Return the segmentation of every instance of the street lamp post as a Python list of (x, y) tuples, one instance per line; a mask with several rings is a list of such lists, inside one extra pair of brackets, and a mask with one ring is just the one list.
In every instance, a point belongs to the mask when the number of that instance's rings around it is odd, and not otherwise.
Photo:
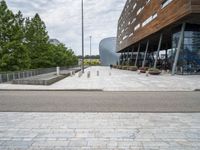
[(91, 47), (92, 36), (90, 36), (90, 66), (92, 63), (92, 57), (91, 59), (92, 53), (92, 45)]
[(81, 0), (81, 5), (82, 19), (82, 73), (84, 73), (84, 11), (83, 0)]

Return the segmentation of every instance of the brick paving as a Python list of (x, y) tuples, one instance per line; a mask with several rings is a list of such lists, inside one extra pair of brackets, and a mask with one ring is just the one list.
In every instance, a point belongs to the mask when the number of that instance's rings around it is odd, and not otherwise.
[(122, 150), (126, 149), (141, 150), (156, 150), (160, 149), (165, 150), (200, 150), (200, 113), (190, 113), (176, 114), (172, 113), (168, 114), (160, 113), (0, 113), (0, 149), (4, 150), (65, 150), (96, 149), (101, 150), (105, 149)]

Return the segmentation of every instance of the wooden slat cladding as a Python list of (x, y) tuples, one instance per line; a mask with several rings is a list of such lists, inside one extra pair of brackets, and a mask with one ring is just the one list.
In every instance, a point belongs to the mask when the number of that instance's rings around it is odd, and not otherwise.
[(191, 9), (193, 13), (200, 13), (200, 0), (191, 0)]
[[(177, 0), (167, 1), (170, 3), (162, 3), (166, 0), (128, 0), (125, 6), (118, 23), (118, 31), (117, 37), (118, 35), (117, 43), (118, 43), (117, 47), (118, 51), (120, 51), (127, 47), (132, 45), (143, 39), (148, 36), (153, 34), (176, 22), (192, 13), (199, 12), (200, 10), (200, 0)], [(166, 4), (164, 8), (162, 4)]]

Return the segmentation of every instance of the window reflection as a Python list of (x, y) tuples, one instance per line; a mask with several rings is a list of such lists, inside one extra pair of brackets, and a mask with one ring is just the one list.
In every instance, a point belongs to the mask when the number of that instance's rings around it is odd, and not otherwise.
[[(177, 67), (178, 70), (177, 70), (180, 74), (180, 72), (184, 74), (193, 74), (200, 73), (200, 31), (186, 31), (184, 33), (184, 38), (183, 43), (180, 54)], [(172, 44), (174, 48), (177, 48), (179, 40), (180, 32), (180, 31), (173, 34), (173, 39)], [(173, 59), (175, 55), (175, 51), (173, 54)], [(187, 27), (187, 30), (189, 29), (191, 28)]]

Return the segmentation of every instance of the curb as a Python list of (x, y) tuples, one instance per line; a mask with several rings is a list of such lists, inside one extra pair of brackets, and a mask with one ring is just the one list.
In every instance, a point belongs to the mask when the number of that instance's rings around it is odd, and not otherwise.
[(84, 92), (140, 92), (138, 93), (143, 92), (148, 92), (146, 93), (151, 92), (200, 92), (200, 89), (190, 90), (176, 90), (178, 91), (172, 90), (168, 90), (164, 91), (160, 90), (161, 91), (157, 90), (148, 90), (150, 91), (143, 90), (145, 91), (139, 90), (128, 91), (124, 91), (118, 90), (120, 91), (112, 90), (96, 89), (0, 89), (0, 93), (2, 91), (42, 91), (40, 92), (45, 91), (64, 91), (68, 92), (66, 91), (77, 92), (75, 91), (79, 92), (77, 91)]
[(101, 89), (0, 89), (0, 91), (42, 91), (40, 92), (45, 91), (43, 92), (48, 91), (71, 91), (74, 92), (72, 91), (76, 92), (74, 91), (86, 92), (90, 92), (88, 91), (95, 92), (103, 92), (103, 90)]

